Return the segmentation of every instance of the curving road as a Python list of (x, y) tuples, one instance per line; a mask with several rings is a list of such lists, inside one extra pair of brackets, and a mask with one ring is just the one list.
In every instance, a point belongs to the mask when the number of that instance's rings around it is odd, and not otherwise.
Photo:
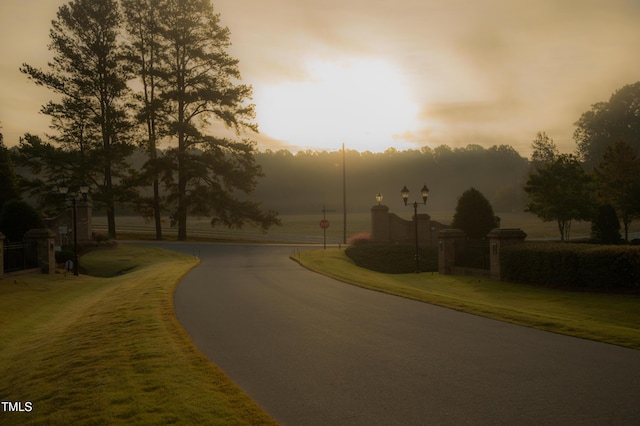
[(567, 424), (619, 425), (640, 423), (640, 352), (613, 346), (520, 327), (354, 287), (308, 271), (287, 258), (295, 248), (278, 246), (211, 244), (163, 244), (168, 248), (201, 255), (202, 263), (182, 280), (175, 294), (175, 313), (198, 347), (265, 410), (283, 425), (354, 425)]

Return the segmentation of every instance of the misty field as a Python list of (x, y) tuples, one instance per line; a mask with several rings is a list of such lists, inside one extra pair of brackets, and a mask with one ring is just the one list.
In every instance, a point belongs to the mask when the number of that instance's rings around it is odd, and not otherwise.
[[(240, 230), (221, 227), (212, 228), (207, 218), (190, 218), (188, 223), (189, 237), (196, 238), (222, 240), (246, 240), (260, 242), (305, 243), (321, 244), (323, 240), (323, 230), (318, 226), (323, 217), (320, 207), (317, 214), (280, 215), (282, 226), (274, 227), (264, 234), (256, 227), (248, 226)], [(522, 228), (527, 234), (529, 239), (559, 239), (556, 222), (543, 222), (534, 215), (523, 212), (499, 212), (495, 214), (501, 217), (501, 228)], [(151, 238), (155, 235), (153, 224), (138, 216), (117, 216), (116, 223), (119, 239), (136, 238), (147, 235)], [(328, 244), (339, 244), (343, 242), (344, 234), (344, 221), (342, 212), (326, 213), (326, 219), (330, 221), (330, 226), (327, 230), (326, 236)], [(347, 241), (350, 236), (363, 232), (371, 232), (370, 212), (347, 214)], [(576, 222), (572, 224), (571, 237), (576, 238), (588, 237), (590, 233), (590, 222)], [(427, 211), (433, 220), (447, 224), (451, 222), (454, 211)], [(163, 221), (163, 235), (168, 239), (176, 238), (177, 230), (170, 227), (170, 221), (167, 216)], [(106, 217), (94, 215), (93, 226), (95, 231), (106, 232)], [(407, 220), (411, 219), (412, 213), (408, 209), (394, 212)], [(640, 232), (640, 224), (632, 224), (631, 232)]]

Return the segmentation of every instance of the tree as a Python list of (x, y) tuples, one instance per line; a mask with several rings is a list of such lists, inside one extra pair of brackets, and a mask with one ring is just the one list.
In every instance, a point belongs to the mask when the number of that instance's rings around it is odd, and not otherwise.
[(573, 155), (561, 154), (553, 162), (542, 165), (531, 171), (525, 186), (525, 191), (528, 195), (529, 199), (526, 210), (535, 214), (544, 221), (557, 221), (560, 238), (563, 241), (569, 237), (571, 220), (590, 220), (593, 202), (592, 197), (591, 179), (580, 163)]
[(452, 224), (452, 228), (463, 230), (469, 238), (476, 239), (483, 239), (493, 229), (498, 227), (498, 220), (494, 213), (492, 206), (480, 191), (472, 187), (464, 192), (459, 199), (456, 208)]
[(616, 244), (621, 240), (620, 229), (620, 223), (614, 207), (610, 204), (599, 206), (596, 215), (592, 221), (591, 232), (591, 237), (597, 242), (603, 244)]
[[(50, 33), (50, 48), (55, 55), (46, 72), (23, 63), (21, 71), (37, 84), (48, 88), (61, 96), (55, 101), (50, 101), (41, 111), (52, 118), (52, 127), (59, 133), (51, 139), (74, 158), (68, 175), (70, 179), (80, 179), (91, 184), (98, 191), (92, 191), (93, 200), (104, 205), (107, 213), (109, 237), (115, 238), (115, 202), (124, 200), (130, 194), (126, 187), (115, 182), (127, 172), (125, 159), (131, 152), (132, 147), (127, 137), (130, 126), (127, 120), (125, 103), (128, 75), (119, 39), (121, 19), (117, 0), (74, 0), (59, 8)], [(41, 152), (32, 152), (37, 155), (32, 161), (49, 161)]]
[(162, 240), (162, 225), (161, 221), (162, 207), (160, 192), (160, 167), (161, 163), (158, 158), (157, 141), (164, 135), (161, 119), (163, 104), (159, 96), (160, 69), (161, 59), (166, 49), (161, 43), (159, 30), (161, 19), (160, 9), (161, 0), (122, 0), (129, 42), (128, 51), (128, 58), (141, 85), (141, 90), (134, 97), (139, 107), (139, 112), (136, 117), (138, 123), (145, 127), (146, 139), (141, 145), (145, 146), (149, 159), (140, 173), (140, 179), (145, 183), (150, 181), (153, 189), (152, 199), (142, 199), (140, 208), (143, 212), (150, 207), (150, 213), (143, 213), (144, 216), (153, 216), (155, 224), (156, 239)]
[(623, 141), (631, 145), (636, 151), (640, 149), (640, 82), (625, 86), (613, 93), (608, 102), (599, 102), (593, 105), (591, 109), (583, 114), (575, 124), (577, 128), (574, 133), (574, 139), (577, 144), (578, 155), (583, 161), (588, 169), (595, 167), (600, 160), (607, 146), (614, 141)]
[(625, 239), (628, 239), (628, 230), (632, 220), (640, 216), (640, 160), (635, 153), (633, 147), (627, 143), (619, 140), (606, 147), (601, 160), (594, 171), (595, 178), (598, 185), (598, 196), (605, 202), (613, 205), (624, 226)]
[(34, 208), (24, 201), (16, 199), (14, 199), (5, 203), (0, 213), (0, 231), (11, 241), (21, 241), (25, 233), (31, 229), (44, 227), (42, 219)]
[(560, 154), (557, 147), (552, 139), (544, 132), (538, 132), (535, 139), (532, 142), (532, 149), (531, 162), (534, 167), (538, 167), (555, 161)]
[(238, 199), (237, 192), (252, 194), (261, 171), (254, 158), (255, 143), (248, 138), (236, 139), (206, 135), (205, 129), (213, 121), (221, 123), (238, 137), (247, 132), (257, 132), (257, 125), (251, 121), (254, 117), (254, 106), (250, 103), (252, 87), (236, 83), (240, 78), (237, 60), (228, 55), (227, 50), (230, 45), (229, 29), (220, 26), (219, 15), (214, 13), (210, 0), (166, 0), (162, 5), (161, 43), (166, 49), (162, 64), (161, 99), (165, 102), (166, 112), (163, 118), (167, 124), (168, 135), (177, 141), (177, 146), (166, 153), (172, 171), (165, 173), (164, 181), (169, 191), (168, 200), (174, 204), (173, 222), (177, 224), (179, 241), (187, 238), (187, 218), (189, 214), (211, 217), (212, 226), (219, 223), (232, 227), (241, 227), (247, 220), (256, 223), (264, 229), (278, 222), (275, 211), (262, 212), (259, 203)]
[(2, 134), (0, 132), (0, 210), (6, 202), (15, 199), (19, 199), (20, 195), (17, 186), (17, 182), (12, 159), (9, 150), (4, 146)]

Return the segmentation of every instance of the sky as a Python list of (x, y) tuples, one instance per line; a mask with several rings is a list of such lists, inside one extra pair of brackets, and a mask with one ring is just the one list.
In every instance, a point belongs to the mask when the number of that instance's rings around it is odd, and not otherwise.
[[(595, 102), (606, 101), (617, 89), (640, 80), (640, 0), (214, 0), (214, 8), (231, 33), (230, 53), (238, 60), (244, 83), (252, 85), (260, 134), (254, 136), (260, 150), (339, 150), (343, 142), (347, 148), (380, 152), (392, 147), (400, 150), (447, 144), (453, 148), (476, 144), (486, 147), (507, 143), (527, 157), (537, 132), (545, 131), (563, 152), (574, 152), (573, 125)], [(48, 130), (48, 119), (38, 111), (51, 97), (51, 92), (30, 82), (18, 69), (23, 62), (43, 68), (53, 55), (47, 50), (49, 29), (58, 7), (67, 2), (56, 0), (3, 0), (0, 6), (0, 124), (6, 145), (13, 146), (26, 131), (43, 136)]]

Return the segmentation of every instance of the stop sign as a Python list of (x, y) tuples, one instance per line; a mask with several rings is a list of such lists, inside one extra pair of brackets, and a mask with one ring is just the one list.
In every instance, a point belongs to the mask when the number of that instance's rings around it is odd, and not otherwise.
[(329, 222), (329, 221), (324, 219), (320, 221), (320, 226), (322, 229), (326, 229), (328, 228), (330, 223)]

